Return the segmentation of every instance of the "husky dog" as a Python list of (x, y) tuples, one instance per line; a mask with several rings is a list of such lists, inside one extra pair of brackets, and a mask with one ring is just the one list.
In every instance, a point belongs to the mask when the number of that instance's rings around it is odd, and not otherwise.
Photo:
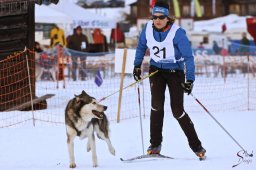
[(97, 162), (96, 149), (94, 132), (98, 133), (97, 134), (98, 138), (105, 140), (108, 146), (109, 151), (113, 155), (115, 155), (115, 150), (111, 143), (109, 136), (109, 127), (108, 129), (109, 124), (106, 116), (104, 113), (108, 107), (97, 103), (96, 99), (90, 96), (84, 91), (79, 95), (75, 95), (75, 97), (69, 101), (65, 110), (65, 121), (67, 136), (67, 141), (70, 163), (69, 168), (76, 168), (74, 153), (74, 139), (77, 135), (81, 139), (88, 137), (87, 149), (88, 153), (91, 149), (92, 153), (93, 167), (97, 167)]

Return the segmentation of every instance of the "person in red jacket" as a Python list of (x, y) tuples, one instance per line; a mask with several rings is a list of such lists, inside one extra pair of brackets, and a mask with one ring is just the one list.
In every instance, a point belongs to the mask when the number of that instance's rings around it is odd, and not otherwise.
[(94, 29), (92, 36), (94, 41), (94, 45), (96, 48), (95, 47), (95, 52), (107, 52), (108, 50), (108, 46), (107, 42), (106, 37), (102, 32), (102, 30), (98, 28)]
[(111, 30), (110, 43), (111, 45), (115, 47), (115, 45), (118, 47), (124, 47), (125, 45), (125, 38), (124, 34), (120, 28), (120, 26), (118, 23), (116, 28)]

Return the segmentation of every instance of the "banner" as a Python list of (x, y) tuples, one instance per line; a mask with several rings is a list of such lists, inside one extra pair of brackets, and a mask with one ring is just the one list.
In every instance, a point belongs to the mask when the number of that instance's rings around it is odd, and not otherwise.
[(181, 17), (179, 4), (178, 0), (173, 0), (174, 9), (175, 17), (180, 18)]
[(247, 26), (247, 30), (254, 39), (255, 44), (256, 42), (256, 17), (252, 18), (246, 18)]
[(195, 0), (195, 8), (197, 17), (202, 17), (201, 5), (200, 4), (199, 0)]

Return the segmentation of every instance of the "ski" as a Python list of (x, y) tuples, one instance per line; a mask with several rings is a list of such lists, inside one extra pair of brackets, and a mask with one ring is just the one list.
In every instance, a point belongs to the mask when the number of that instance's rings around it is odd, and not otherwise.
[(143, 159), (148, 158), (160, 158), (171, 159), (175, 159), (173, 157), (165, 156), (167, 155), (157, 154), (145, 154), (147, 155), (142, 155), (127, 159), (120, 158), (121, 161), (126, 162), (131, 162), (131, 161)]

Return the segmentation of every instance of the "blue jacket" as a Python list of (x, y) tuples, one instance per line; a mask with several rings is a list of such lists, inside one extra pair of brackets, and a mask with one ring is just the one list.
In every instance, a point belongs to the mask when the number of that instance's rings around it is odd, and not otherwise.
[[(173, 42), (175, 50), (175, 56), (176, 60), (178, 60), (182, 57), (185, 59), (182, 61), (178, 61), (175, 63), (157, 63), (153, 60), (151, 59), (149, 64), (161, 69), (184, 70), (184, 61), (186, 65), (186, 79), (189, 80), (195, 80), (195, 73), (194, 56), (192, 55), (192, 51), (189, 40), (187, 38), (185, 30), (181, 28), (179, 28), (176, 32)], [(145, 53), (148, 48), (147, 46), (146, 33), (146, 25), (140, 34), (139, 41), (137, 46), (135, 58), (134, 63), (135, 66), (140, 66), (142, 63)], [(153, 31), (153, 35), (156, 41), (161, 42), (165, 39), (167, 35), (170, 30), (170, 28), (164, 32), (159, 32), (155, 30)]]

